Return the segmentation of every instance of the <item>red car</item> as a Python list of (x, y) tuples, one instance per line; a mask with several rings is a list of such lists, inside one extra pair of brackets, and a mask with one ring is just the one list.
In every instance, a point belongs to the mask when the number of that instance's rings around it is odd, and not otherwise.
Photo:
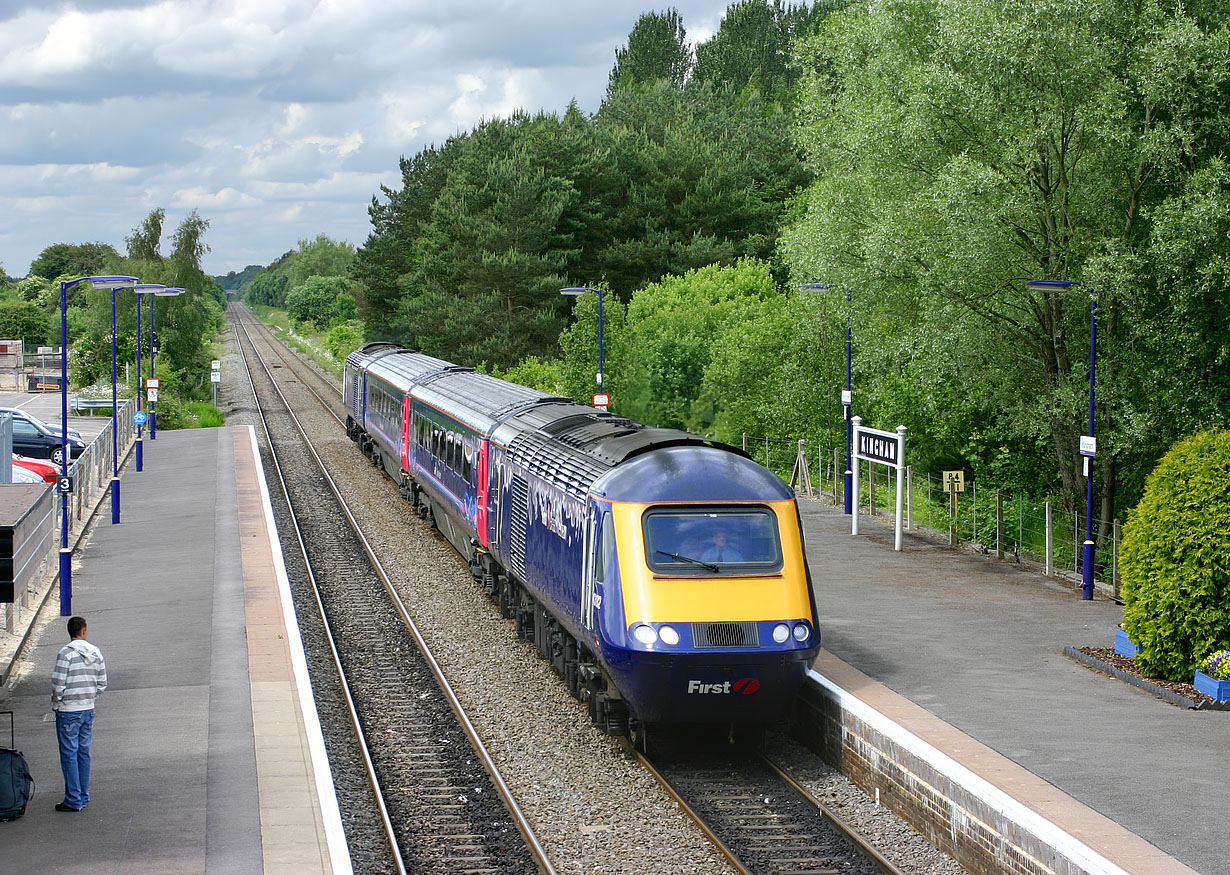
[(13, 464), (37, 474), (46, 482), (56, 482), (61, 470), (49, 461), (29, 458), (14, 453), (13, 458)]

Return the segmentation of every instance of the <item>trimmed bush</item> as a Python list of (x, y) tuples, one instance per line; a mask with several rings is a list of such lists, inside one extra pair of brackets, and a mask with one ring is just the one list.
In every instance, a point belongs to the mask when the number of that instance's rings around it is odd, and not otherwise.
[(1144, 495), (1126, 525), (1122, 553), (1122, 592), (1125, 602), (1123, 629), (1142, 650), (1136, 661), (1151, 676), (1190, 682), (1202, 659), (1212, 652), (1230, 647), (1230, 431), (1205, 431), (1176, 443), (1148, 477)]

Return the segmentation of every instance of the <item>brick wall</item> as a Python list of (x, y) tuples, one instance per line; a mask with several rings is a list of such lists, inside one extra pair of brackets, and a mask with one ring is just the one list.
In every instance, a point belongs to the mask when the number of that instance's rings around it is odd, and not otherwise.
[(1028, 809), (1003, 798), (1003, 794), (925, 742), (833, 687), (811, 682), (800, 699), (799, 727), (802, 740), (864, 791), (891, 810), (974, 875), (1119, 875), (1121, 868)]

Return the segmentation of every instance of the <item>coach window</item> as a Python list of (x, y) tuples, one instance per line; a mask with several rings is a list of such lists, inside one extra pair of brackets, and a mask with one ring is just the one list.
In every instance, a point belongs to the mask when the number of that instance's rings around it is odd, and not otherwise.
[(463, 477), (467, 484), (472, 483), (473, 467), (473, 452), (469, 445), (463, 445), (464, 456), (463, 469)]
[(601, 582), (607, 580), (608, 572), (613, 564), (616, 545), (614, 536), (612, 516), (609, 511), (603, 513), (599, 528), (598, 541), (595, 546), (594, 561), (594, 579)]

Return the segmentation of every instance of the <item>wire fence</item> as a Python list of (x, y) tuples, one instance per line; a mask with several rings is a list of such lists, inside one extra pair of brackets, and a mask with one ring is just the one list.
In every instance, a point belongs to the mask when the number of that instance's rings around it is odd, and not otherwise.
[[(77, 538), (88, 523), (93, 512), (110, 488), (114, 471), (135, 443), (136, 425), (131, 421), (136, 399), (120, 399), (114, 416), (77, 459), (71, 461), (69, 471), (73, 484), (68, 507), (70, 539)], [(20, 613), (24, 610), (37, 610), (41, 599), (48, 595), (50, 582), (58, 577), (64, 502), (52, 483), (44, 488), (52, 492), (51, 512), (41, 522), (35, 540), (41, 548), (31, 554), (32, 579), (37, 585), (16, 590), (14, 601), (0, 604), (0, 647), (5, 645), (4, 634), (13, 635), (17, 632)], [(119, 427), (113, 439), (112, 429)], [(118, 446), (119, 456), (114, 455)]]
[[(942, 474), (916, 472), (909, 466), (905, 471), (905, 528), (947, 538), (954, 545), (964, 545), (1007, 561), (1031, 565), (1049, 576), (1081, 578), (1086, 516), (1080, 511), (1065, 511), (1055, 502), (989, 488), (979, 489), (976, 481), (966, 480), (963, 492), (947, 493)], [(844, 504), (845, 447), (807, 446), (806, 441), (743, 435), (743, 450), (791, 484), (800, 495)], [(859, 513), (891, 516), (895, 513), (896, 469), (881, 464), (860, 465)], [(1119, 554), (1121, 522), (1093, 517), (1094, 540), (1096, 545), (1094, 579), (1109, 586), (1114, 597), (1119, 598)]]

